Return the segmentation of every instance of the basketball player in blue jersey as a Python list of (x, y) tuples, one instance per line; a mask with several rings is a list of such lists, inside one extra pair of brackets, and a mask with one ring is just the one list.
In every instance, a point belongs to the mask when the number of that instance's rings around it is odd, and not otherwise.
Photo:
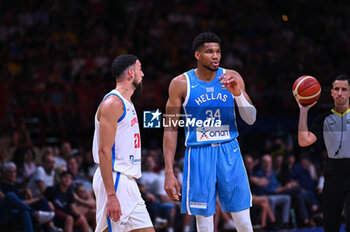
[(133, 55), (126, 54), (117, 57), (112, 64), (112, 73), (116, 80), (116, 88), (114, 89), (104, 97), (95, 115), (95, 129), (93, 143), (93, 156), (95, 163), (99, 164), (99, 168), (96, 171), (93, 178), (93, 188), (96, 198), (96, 232), (109, 231), (118, 231), (122, 232), (127, 231), (154, 232), (153, 226), (144, 201), (141, 197), (136, 180), (141, 177), (141, 153), (140, 134), (137, 116), (134, 106), (131, 101), (131, 97), (136, 89), (142, 88), (142, 78), (144, 74), (141, 69), (141, 64), (137, 57)]
[[(170, 120), (177, 121), (182, 108), (184, 116), (186, 139), (185, 144), (186, 148), (184, 169), (181, 212), (196, 216), (197, 229), (201, 232), (213, 232), (213, 216), (215, 212), (216, 197), (218, 196), (223, 211), (230, 212), (239, 232), (252, 232), (249, 208), (253, 205), (246, 171), (244, 166), (237, 139), (238, 134), (235, 119), (234, 105), (237, 104), (240, 115), (244, 121), (250, 125), (254, 123), (256, 118), (256, 110), (245, 90), (245, 84), (240, 74), (232, 70), (226, 70), (219, 67), (221, 57), (220, 38), (212, 33), (206, 32), (198, 35), (193, 42), (194, 55), (197, 61), (197, 68), (175, 77), (171, 82), (169, 88), (169, 98), (166, 105), (166, 115)], [(165, 182), (164, 187), (169, 197), (178, 201), (181, 195), (178, 182), (174, 175), (173, 166), (177, 142), (178, 128), (175, 126), (164, 129), (163, 145), (165, 164)]]

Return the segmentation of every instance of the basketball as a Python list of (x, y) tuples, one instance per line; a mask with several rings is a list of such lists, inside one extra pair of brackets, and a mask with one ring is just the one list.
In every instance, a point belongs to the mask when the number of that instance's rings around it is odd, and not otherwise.
[(317, 79), (311, 76), (305, 75), (300, 77), (294, 82), (292, 91), (294, 96), (299, 103), (303, 105), (308, 105), (313, 103), (319, 99), (321, 91), (321, 87)]

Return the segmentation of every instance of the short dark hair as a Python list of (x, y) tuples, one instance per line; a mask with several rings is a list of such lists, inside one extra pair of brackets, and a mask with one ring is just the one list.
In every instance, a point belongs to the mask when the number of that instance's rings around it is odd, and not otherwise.
[(74, 178), (74, 175), (69, 171), (63, 171), (60, 175), (61, 180), (64, 176), (69, 175), (73, 178)]
[(206, 43), (214, 42), (215, 43), (221, 44), (221, 40), (220, 37), (215, 34), (211, 32), (205, 32), (201, 33), (194, 38), (192, 45), (193, 51), (195, 52)]
[(139, 58), (134, 55), (130, 54), (124, 54), (115, 58), (111, 66), (111, 71), (114, 78), (118, 79), (120, 78), (122, 73), (129, 67), (132, 65), (134, 65), (138, 59)]
[(345, 74), (342, 74), (338, 76), (332, 81), (332, 86), (333, 86), (335, 81), (339, 80), (343, 80), (341, 81), (345, 80), (349, 83), (347, 84), (350, 85), (349, 77)]

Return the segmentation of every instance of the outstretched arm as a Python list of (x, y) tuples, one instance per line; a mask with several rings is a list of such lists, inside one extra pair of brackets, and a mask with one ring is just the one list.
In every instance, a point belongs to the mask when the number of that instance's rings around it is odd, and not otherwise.
[(116, 193), (114, 187), (112, 171), (112, 158), (111, 151), (115, 140), (115, 136), (117, 128), (117, 123), (119, 118), (123, 115), (124, 109), (123, 103), (117, 96), (111, 95), (100, 105), (99, 111), (97, 116), (99, 121), (99, 163), (102, 177), (106, 191), (107, 195), (107, 200), (106, 204), (107, 208), (107, 218), (109, 215), (111, 220), (118, 221), (122, 213), (119, 202), (117, 198)]
[[(170, 198), (175, 200), (179, 200), (180, 191), (179, 184), (174, 174), (173, 168), (174, 162), (175, 153), (177, 144), (178, 128), (171, 123), (170, 122), (171, 127), (164, 128), (163, 146), (163, 150), (165, 165), (165, 179), (164, 188), (167, 194)], [(182, 102), (182, 99), (186, 90), (186, 80), (184, 75), (180, 75), (172, 80), (169, 87), (169, 98), (166, 104), (166, 120), (178, 120)], [(177, 192), (175, 194), (174, 188)]]
[(253, 105), (248, 95), (245, 90), (245, 84), (243, 79), (238, 72), (231, 70), (227, 70), (227, 72), (221, 75), (220, 79), (222, 80), (225, 85), (226, 89), (232, 93), (234, 97), (238, 107), (239, 113), (242, 118), (247, 124), (251, 125), (255, 122), (256, 118), (256, 113), (257, 113), (256, 109)]

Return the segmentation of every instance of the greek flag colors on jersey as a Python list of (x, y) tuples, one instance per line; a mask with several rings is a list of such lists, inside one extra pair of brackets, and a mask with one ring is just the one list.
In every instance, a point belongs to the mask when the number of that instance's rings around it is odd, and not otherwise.
[[(124, 112), (122, 116), (118, 121), (117, 132), (116, 130), (115, 140), (111, 151), (112, 157), (113, 168), (113, 172), (119, 172), (130, 177), (139, 178), (141, 177), (141, 143), (139, 127), (137, 115), (133, 104), (126, 99), (116, 90), (112, 90), (111, 92), (106, 95), (103, 99), (101, 103), (108, 97), (112, 95), (118, 96), (124, 104)], [(93, 157), (95, 163), (99, 164), (99, 156), (98, 152), (99, 146), (99, 122), (97, 118), (98, 109), (95, 115), (95, 128), (93, 142)]]
[(234, 99), (232, 94), (221, 83), (219, 78), (225, 71), (223, 68), (219, 68), (214, 79), (210, 82), (203, 81), (197, 78), (193, 69), (185, 73), (187, 84), (187, 94), (183, 105), (183, 109), (185, 117), (185, 131), (186, 137), (185, 146), (201, 146), (211, 144), (231, 141), (238, 136), (237, 128), (235, 120), (234, 103)]

